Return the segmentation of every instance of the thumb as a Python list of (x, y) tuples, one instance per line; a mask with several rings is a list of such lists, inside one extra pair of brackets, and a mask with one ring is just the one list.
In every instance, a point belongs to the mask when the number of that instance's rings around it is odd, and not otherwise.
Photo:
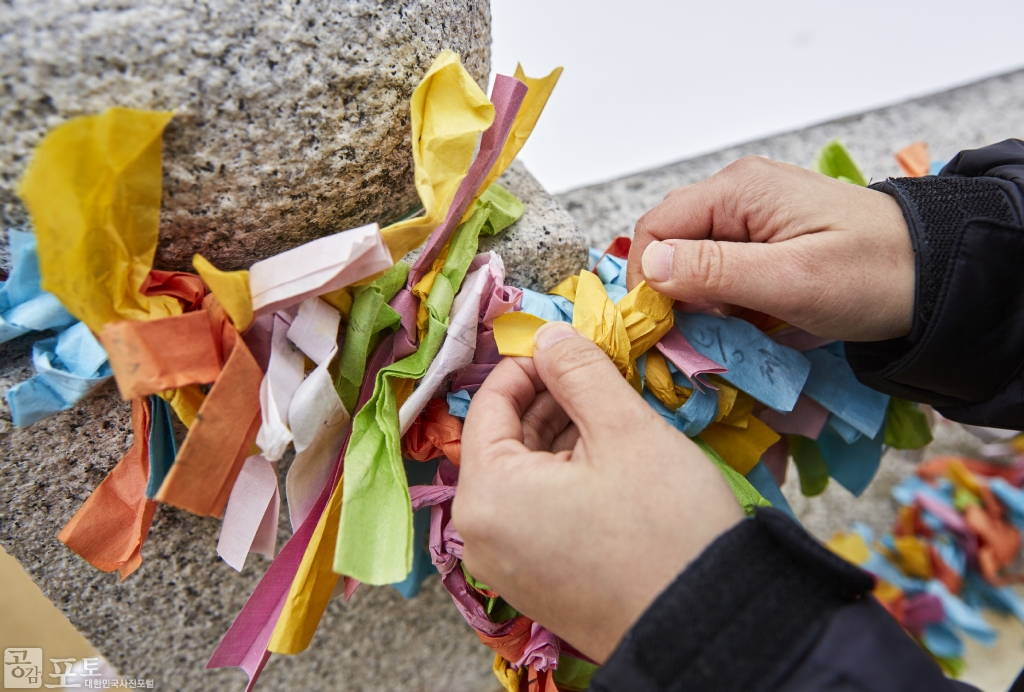
[(622, 439), (623, 430), (636, 430), (641, 425), (648, 423), (648, 418), (656, 414), (639, 400), (639, 395), (626, 381), (607, 355), (595, 344), (565, 322), (551, 322), (541, 327), (535, 335), (534, 362), (539, 376), (550, 393), (578, 428), (580, 436), (585, 440)]
[(680, 301), (699, 305), (730, 304), (770, 313), (782, 319), (796, 307), (794, 297), (805, 296), (816, 282), (812, 264), (801, 260), (810, 256), (808, 245), (822, 240), (814, 237), (799, 237), (775, 243), (732, 242), (709, 240), (670, 240), (650, 242), (642, 257), (642, 272), (649, 285), (659, 292)]

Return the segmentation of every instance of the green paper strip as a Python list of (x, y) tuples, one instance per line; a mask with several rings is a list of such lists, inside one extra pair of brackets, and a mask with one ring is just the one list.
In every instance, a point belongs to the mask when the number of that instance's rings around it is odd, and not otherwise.
[(868, 182), (855, 163), (847, 150), (839, 140), (833, 140), (823, 147), (813, 167), (814, 170), (830, 177), (861, 186), (867, 186)]
[(582, 692), (588, 689), (592, 678), (600, 666), (563, 654), (559, 658), (558, 666), (553, 673), (553, 679), (560, 691)]
[[(390, 584), (404, 580), (412, 568), (414, 532), (407, 481), (400, 453), (400, 431), (393, 382), (397, 379), (421, 379), (443, 343), (454, 298), (476, 253), (479, 237), (486, 223), (493, 221), (489, 230), (507, 227), (522, 211), (523, 205), (505, 191), (489, 189), (478, 201), (473, 214), (453, 234), (444, 268), (436, 278), (426, 301), (428, 316), (427, 332), (416, 352), (378, 373), (371, 399), (354, 417), (350, 442), (345, 456), (342, 510), (334, 561), (334, 571), (373, 585)], [(505, 195), (516, 203), (509, 204)]]
[(401, 316), (387, 304), (403, 286), (411, 269), (405, 262), (397, 262), (386, 274), (370, 284), (356, 289), (341, 354), (339, 372), (335, 385), (346, 411), (352, 412), (357, 403), (359, 391), (365, 372), (368, 356), (374, 345), (374, 337), (389, 327), (396, 327)]
[(816, 441), (797, 435), (787, 435), (789, 448), (799, 474), (802, 494), (808, 497), (816, 496), (825, 490), (829, 482), (830, 472), (820, 448)]
[(905, 450), (910, 449), (919, 449), (930, 443), (933, 439), (927, 418), (916, 403), (894, 397), (889, 400), (884, 438), (885, 444), (895, 449)]
[(698, 437), (692, 439), (716, 466), (722, 474), (746, 515), (752, 515), (757, 507), (772, 507), (771, 503), (762, 496), (745, 478), (726, 463), (713, 448)]

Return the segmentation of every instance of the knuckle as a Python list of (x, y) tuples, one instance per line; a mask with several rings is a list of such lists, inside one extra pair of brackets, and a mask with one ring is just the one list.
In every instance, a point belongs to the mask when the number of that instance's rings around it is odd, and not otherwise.
[(652, 225), (653, 219), (653, 210), (645, 213), (639, 218), (634, 227), (634, 242), (641, 241), (646, 238), (653, 237), (653, 229)]
[(685, 268), (688, 282), (695, 287), (703, 289), (709, 292), (715, 292), (723, 286), (724, 281), (725, 265), (724, 254), (721, 246), (718, 242), (710, 240), (697, 241), (692, 261), (688, 262)]

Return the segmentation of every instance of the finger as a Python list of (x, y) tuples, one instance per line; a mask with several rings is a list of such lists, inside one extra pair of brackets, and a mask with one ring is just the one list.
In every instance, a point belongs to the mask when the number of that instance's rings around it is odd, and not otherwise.
[(576, 445), (579, 438), (579, 431), (575, 424), (570, 423), (564, 430), (555, 437), (551, 444), (550, 451), (554, 454), (558, 454), (562, 452), (572, 452)]
[(570, 422), (569, 417), (550, 392), (544, 391), (537, 395), (535, 399), (524, 414), (522, 419), (523, 433), (523, 441), (526, 447), (532, 451), (549, 451), (556, 436), (562, 432)]
[(627, 286), (631, 289), (643, 280), (642, 258), (648, 245), (653, 242), (669, 239), (701, 240), (713, 237), (721, 239), (746, 240), (746, 228), (737, 212), (736, 175), (729, 172), (729, 168), (699, 183), (671, 191), (661, 203), (643, 215), (636, 224), (627, 267)]
[(654, 415), (653, 410), (641, 403), (636, 392), (625, 380), (605, 353), (592, 342), (566, 323), (552, 322), (541, 327), (535, 335), (534, 360), (539, 374), (549, 391), (579, 429), (581, 435), (588, 440), (604, 440), (621, 437), (624, 430), (628, 431), (640, 423), (645, 410)]
[(642, 260), (644, 277), (652, 288), (675, 299), (693, 304), (729, 303), (755, 309), (773, 306), (772, 315), (802, 285), (801, 273), (807, 274), (801, 260), (807, 254), (800, 251), (807, 245), (796, 240), (772, 244), (724, 242), (712, 240), (665, 240), (649, 244)]
[(506, 358), (501, 361), (485, 380), (473, 398), (464, 424), (462, 438), (462, 468), (471, 467), (482, 456), (493, 453), (494, 447), (505, 443), (510, 449), (523, 448), (523, 432), (522, 417), (536, 398), (536, 392), (531, 378), (514, 359)]

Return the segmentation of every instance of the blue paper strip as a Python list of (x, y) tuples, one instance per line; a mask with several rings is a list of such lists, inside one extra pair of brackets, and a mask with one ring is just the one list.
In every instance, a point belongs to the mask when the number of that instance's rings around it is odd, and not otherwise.
[(151, 499), (155, 497), (164, 479), (173, 465), (177, 452), (177, 445), (174, 436), (170, 413), (170, 407), (166, 401), (158, 396), (152, 394), (149, 399), (151, 409), (150, 416), (150, 426), (148, 446), (149, 450), (149, 476), (145, 493), (146, 497)]
[(447, 402), (449, 406), (449, 414), (455, 417), (463, 419), (466, 417), (471, 400), (470, 394), (464, 390), (456, 392), (447, 393)]
[(822, 431), (817, 441), (832, 477), (856, 496), (861, 495), (876, 474), (879, 467), (884, 437), (884, 431), (880, 429), (874, 439), (863, 436), (852, 444), (847, 444), (831, 427), (827, 426)]
[(76, 402), (111, 376), (110, 365), (105, 363), (93, 377), (81, 377), (65, 370), (55, 351), (59, 337), (51, 337), (37, 342), (33, 346), (33, 364), (37, 373), (33, 377), (10, 388), (6, 395), (14, 424), (18, 427), (24, 427), (55, 413), (71, 408)]
[(933, 623), (926, 626), (923, 633), (923, 642), (926, 648), (935, 656), (942, 658), (960, 658), (964, 652), (964, 644), (952, 629), (944, 623)]
[(718, 410), (718, 391), (703, 391), (694, 389), (685, 403), (674, 413), (678, 422), (677, 426), (687, 437), (695, 437), (716, 418)]
[(803, 389), (806, 395), (868, 437), (873, 438), (884, 423), (889, 399), (888, 395), (872, 390), (859, 382), (846, 360), (838, 357), (821, 348), (802, 352), (811, 364), (811, 370)]
[(985, 646), (993, 645), (997, 637), (997, 632), (983, 618), (978, 610), (970, 607), (959, 598), (951, 594), (947, 589), (944, 584), (936, 580), (931, 580), (926, 587), (926, 591), (938, 597), (942, 603), (946, 618), (948, 622)]
[(676, 312), (675, 317), (676, 323), (697, 351), (728, 369), (721, 377), (772, 409), (783, 413), (792, 411), (811, 370), (810, 362), (797, 351), (777, 344), (750, 323), (737, 318), (721, 318), (700, 314), (686, 314)]
[(761, 460), (746, 475), (747, 481), (775, 508), (787, 514), (796, 521), (799, 522), (771, 472)]
[[(426, 547), (426, 539), (430, 527), (431, 507), (424, 507), (413, 513), (414, 536), (413, 541), (414, 550), (412, 568), (408, 576), (400, 582), (392, 584), (404, 598), (410, 599), (418, 595), (424, 580), (431, 575), (437, 573), (437, 568), (433, 565)], [(432, 483), (437, 470), (439, 459), (424, 462), (403, 460), (409, 485), (427, 485)]]
[(522, 311), (548, 321), (561, 321), (571, 323), (574, 305), (569, 301), (561, 296), (547, 295), (536, 292), (529, 289), (523, 289), (521, 308)]

